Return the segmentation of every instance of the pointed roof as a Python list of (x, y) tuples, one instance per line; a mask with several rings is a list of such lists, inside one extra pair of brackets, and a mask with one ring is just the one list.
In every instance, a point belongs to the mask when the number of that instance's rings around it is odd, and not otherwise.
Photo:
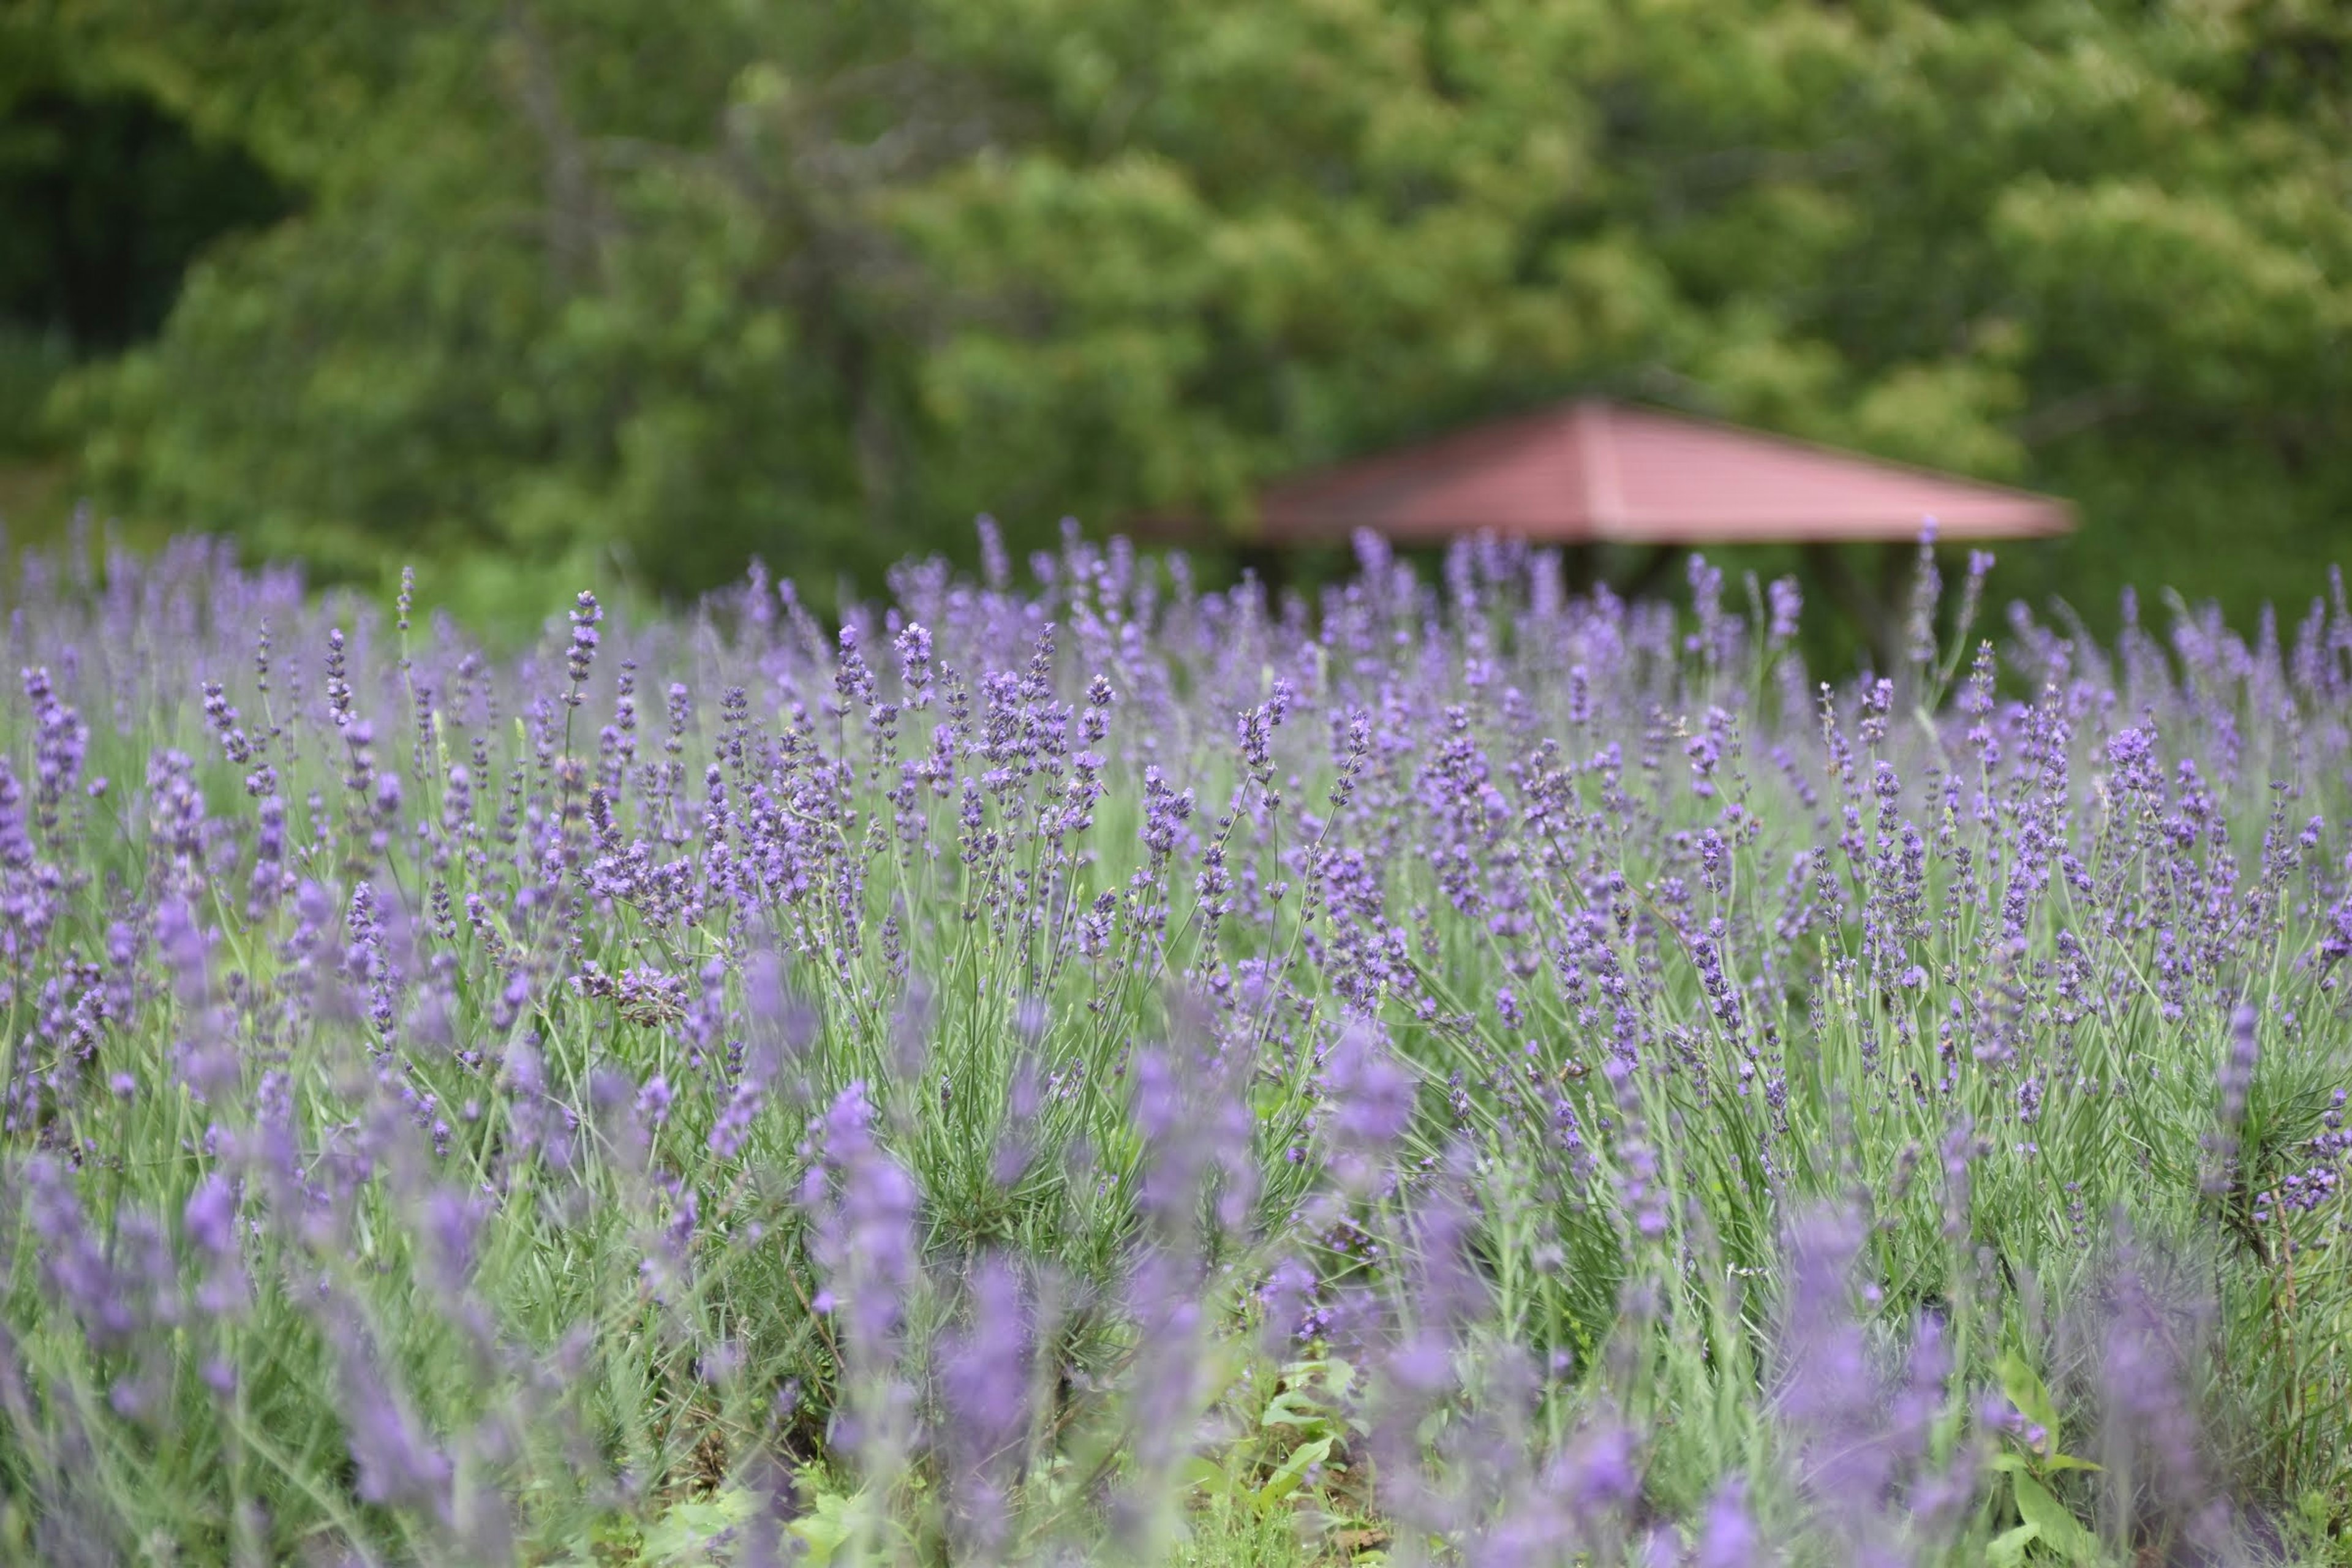
[(2070, 508), (2053, 498), (1813, 446), (1787, 438), (1647, 409), (1585, 400), (1507, 419), (1274, 484), (1258, 496), (1259, 536), (1269, 544), (1335, 540), (1365, 527), (1401, 542), (1425, 542), (1482, 528), (1557, 542), (1611, 542), (1669, 544), (1914, 540), (1930, 516), (1945, 540), (2063, 533), (2074, 525)]

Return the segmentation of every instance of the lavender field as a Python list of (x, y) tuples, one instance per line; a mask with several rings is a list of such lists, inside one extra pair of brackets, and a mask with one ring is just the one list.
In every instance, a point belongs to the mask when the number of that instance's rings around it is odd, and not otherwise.
[(7, 1016), (0, 1165), (0, 1559), (78, 1563), (2352, 1563), (2352, 1279), (2345, 1251), (2352, 1047), (2352, 612), (2333, 578), (2277, 622), (2233, 628), (2169, 595), (2108, 646), (2000, 598), (1985, 557), (1944, 589), (1926, 549), (1901, 668), (1823, 686), (1799, 656), (1796, 585), (1730, 582), (1696, 562), (1681, 605), (1569, 595), (1558, 559), (1496, 542), (1459, 547), (1433, 578), (1362, 542), (1357, 575), (1315, 600), (1196, 589), (1183, 566), (1077, 540), (1014, 571), (989, 532), (977, 581), (919, 563), (835, 626), (761, 571), (684, 616), (625, 624), (583, 592), (520, 658), (487, 655), (425, 606), (318, 596), (211, 543), (28, 563), (10, 593), (0, 861)]

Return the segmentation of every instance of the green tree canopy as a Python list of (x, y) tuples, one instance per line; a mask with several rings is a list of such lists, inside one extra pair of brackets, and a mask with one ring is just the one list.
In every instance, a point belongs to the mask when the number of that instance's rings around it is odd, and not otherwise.
[(285, 211), (286, 197), (235, 144), (194, 138), (148, 98), (110, 77), (101, 62), (66, 49), (53, 29), (24, 8), (0, 6), (0, 456), (44, 455), (50, 442), (41, 416), (48, 391), (79, 357), (114, 352), (159, 330), (169, 311), (188, 260), (225, 229), (272, 221)]
[(1267, 476), (1570, 392), (1632, 395), (2074, 496), (2089, 525), (2005, 581), (2101, 601), (2126, 574), (2251, 599), (2300, 592), (2352, 510), (2352, 15), (2326, 0), (884, 0), (851, 6), (620, 0), (433, 0), (391, 8), (310, 0), (52, 0), (47, 24), (306, 194), (299, 214), (206, 256), (159, 339), (68, 388), (89, 479), (116, 505), (365, 572), (407, 552), (488, 548), (548, 560), (591, 540), (674, 591), (729, 576), (753, 552), (800, 575), (865, 574), (992, 510), (1020, 531), (1182, 506), (1245, 528), (1248, 489)]

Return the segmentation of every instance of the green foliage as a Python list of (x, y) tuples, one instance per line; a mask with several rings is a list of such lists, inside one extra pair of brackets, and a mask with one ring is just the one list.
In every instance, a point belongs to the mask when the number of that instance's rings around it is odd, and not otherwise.
[(234, 142), (195, 135), (125, 81), (98, 52), (68, 47), (41, 6), (0, 6), (0, 521), (16, 542), (63, 520), (71, 507), (68, 455), (77, 435), (57, 414), (58, 389), (81, 361), (153, 335), (171, 310), (188, 260), (225, 231), (273, 220), (286, 210), (288, 196)]
[(43, 25), (307, 193), (301, 216), (205, 257), (161, 339), (66, 392), (89, 485), (142, 516), (219, 528), (361, 576), (420, 551), (550, 561), (583, 547), (665, 592), (706, 586), (755, 551), (824, 589), (836, 569), (865, 576), (990, 509), (1031, 538), (1066, 509), (1100, 522), (1139, 509), (1189, 509), (1245, 531), (1248, 488), (1266, 476), (1573, 391), (1639, 395), (2069, 494), (2084, 503), (2085, 532), (2011, 561), (2012, 588), (2063, 592), (2097, 620), (2125, 578), (2193, 580), (2236, 612), (2295, 593), (2352, 501), (2352, 469), (2331, 437), (2352, 415), (2349, 21), (2322, 0), (2026, 0), (1990, 8), (1890, 0), (1830, 9), (1780, 0), (899, 0), (874, 6), (650, 6), (638, 0), (467, 0), (363, 11), (315, 0), (50, 0)]
[(2026, 1429), (2021, 1448), (2003, 1451), (1992, 1459), (1993, 1469), (2011, 1476), (2012, 1504), (2020, 1522), (1993, 1539), (1988, 1555), (1997, 1563), (2012, 1564), (2025, 1561), (2028, 1548), (2036, 1543), (2067, 1562), (2095, 1561), (2097, 1541), (2053, 1494), (2049, 1484), (2053, 1477), (2070, 1470), (2097, 1471), (2101, 1467), (2059, 1449), (2060, 1420), (2049, 1390), (2024, 1357), (2013, 1350), (2001, 1356), (1997, 1368), (2004, 1394)]
[[(1213, 1513), (1241, 1512), (1259, 1520), (1289, 1519), (1303, 1493), (1322, 1494), (1325, 1481), (1346, 1475), (1344, 1442), (1363, 1433), (1364, 1425), (1348, 1405), (1357, 1384), (1356, 1371), (1344, 1361), (1320, 1356), (1285, 1366), (1251, 1368), (1255, 1375), (1237, 1384), (1234, 1399), (1244, 1434), (1221, 1452), (1194, 1459), (1191, 1478)], [(1248, 1397), (1255, 1390), (1264, 1390), (1260, 1399)]]

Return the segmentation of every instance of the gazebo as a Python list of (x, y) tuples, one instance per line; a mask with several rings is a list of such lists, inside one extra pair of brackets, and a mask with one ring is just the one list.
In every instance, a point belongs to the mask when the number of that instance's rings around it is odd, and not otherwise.
[(1975, 481), (1677, 415), (1594, 401), (1581, 401), (1488, 424), (1276, 483), (1259, 493), (1255, 508), (1259, 540), (1273, 546), (1340, 540), (1365, 527), (1401, 543), (1438, 542), (1461, 532), (1489, 529), (1537, 542), (1681, 546), (1746, 542), (1915, 542), (1927, 517), (1946, 540), (2054, 535), (2073, 525), (2067, 505), (2048, 496)]
[[(1626, 585), (1636, 591), (1654, 583), (1681, 547), (1739, 543), (1799, 544), (1822, 584), (1883, 644), (1901, 570), (1929, 519), (1942, 541), (2030, 538), (2062, 533), (2074, 526), (2071, 507), (2058, 499), (1654, 409), (1584, 399), (1483, 425), (1274, 483), (1255, 497), (1255, 534), (1244, 539), (1258, 551), (1337, 542), (1365, 528), (1401, 544), (1426, 544), (1487, 529), (1536, 542), (1568, 546), (1577, 576), (1590, 577), (1599, 546), (1633, 546), (1647, 552)], [(1860, 543), (1907, 547), (1884, 552), (1878, 584), (1865, 584), (1834, 545)]]

